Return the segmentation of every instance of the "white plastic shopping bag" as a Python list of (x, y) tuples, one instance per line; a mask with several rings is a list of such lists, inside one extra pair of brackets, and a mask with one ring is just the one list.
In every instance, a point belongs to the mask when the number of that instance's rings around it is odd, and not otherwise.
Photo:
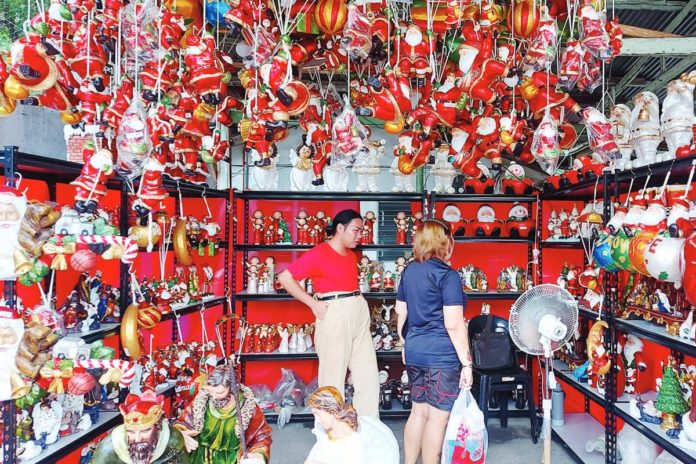
[(472, 463), (483, 464), (486, 456), (488, 440), (483, 415), (469, 390), (462, 389), (452, 409), (447, 428), (443, 445), (441, 464), (468, 464)]

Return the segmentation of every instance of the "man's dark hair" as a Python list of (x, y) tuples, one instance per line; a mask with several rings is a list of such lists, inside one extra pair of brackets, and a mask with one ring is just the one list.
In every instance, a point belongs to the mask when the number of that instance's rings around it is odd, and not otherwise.
[(331, 222), (326, 228), (327, 235), (332, 236), (336, 233), (338, 224), (341, 224), (347, 226), (352, 220), (357, 219), (363, 219), (360, 213), (352, 209), (348, 209), (338, 212)]

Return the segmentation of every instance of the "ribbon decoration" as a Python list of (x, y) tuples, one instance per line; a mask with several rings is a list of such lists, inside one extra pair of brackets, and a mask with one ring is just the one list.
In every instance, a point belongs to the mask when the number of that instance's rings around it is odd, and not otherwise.
[(51, 263), (50, 268), (54, 270), (64, 271), (68, 269), (66, 254), (73, 254), (76, 250), (76, 245), (74, 242), (63, 245), (56, 244), (48, 242), (43, 245), (42, 250), (44, 254), (51, 255), (55, 255)]
[(50, 393), (60, 394), (65, 393), (63, 379), (70, 379), (73, 375), (73, 367), (66, 367), (62, 369), (56, 369), (44, 366), (39, 371), (41, 377), (47, 380), (51, 380), (47, 390)]

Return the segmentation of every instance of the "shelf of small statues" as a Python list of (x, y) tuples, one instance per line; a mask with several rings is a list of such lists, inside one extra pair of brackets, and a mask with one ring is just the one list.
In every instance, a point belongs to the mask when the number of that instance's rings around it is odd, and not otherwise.
[(604, 427), (588, 413), (566, 413), (564, 416), (564, 426), (552, 426), (552, 434), (574, 457), (577, 462), (588, 464), (601, 464), (605, 463), (605, 457), (598, 452), (586, 450), (586, 445), (587, 441), (604, 435), (605, 431)]
[(174, 319), (176, 313), (177, 315), (182, 316), (199, 311), (203, 307), (207, 308), (222, 304), (226, 301), (226, 297), (209, 296), (211, 297), (204, 297), (201, 301), (192, 302), (184, 306), (174, 305), (172, 307), (172, 311), (163, 315), (162, 320)]
[[(627, 403), (617, 403), (614, 408), (616, 415), (630, 426), (639, 432), (676, 458), (685, 463), (691, 463), (696, 462), (696, 451), (683, 448), (679, 446), (679, 439), (670, 438), (660, 424), (655, 424), (642, 421), (633, 417), (630, 412), (631, 405)], [(682, 429), (681, 433), (685, 433)]]
[(234, 190), (234, 197), (247, 200), (300, 200), (323, 201), (369, 201), (392, 202), (418, 202), (423, 201), (425, 193), (405, 193), (383, 192), (370, 193), (362, 192), (347, 192), (279, 191), (244, 191)]
[(106, 337), (118, 334), (120, 329), (121, 323), (101, 323), (99, 328), (94, 330), (89, 331), (85, 333), (80, 333), (68, 334), (71, 336), (76, 336), (82, 339), (88, 344)]
[[(284, 301), (295, 300), (292, 296), (287, 293), (249, 293), (243, 291), (235, 294), (233, 298), (239, 301), (265, 301), (269, 300), (280, 301)], [(517, 299), (524, 292), (515, 292), (479, 291), (481, 292), (468, 291), (466, 297), (470, 300), (498, 300)], [(367, 292), (362, 295), (367, 299), (396, 299), (396, 292)]]
[(119, 412), (115, 411), (110, 412), (106, 411), (101, 411), (97, 422), (93, 424), (89, 430), (62, 437), (55, 443), (49, 446), (40, 454), (36, 457), (22, 462), (22, 464), (53, 464), (59, 462), (64, 457), (83, 446), (122, 422), (122, 416)]
[(482, 236), (455, 236), (454, 239), (455, 242), (477, 242), (500, 243), (530, 243), (534, 242), (534, 237), (524, 238), (498, 237)]
[[(317, 353), (312, 349), (301, 353), (299, 352), (290, 352), (282, 353), (277, 350), (269, 353), (242, 353), (240, 356), (240, 360), (245, 361), (260, 361), (283, 360), (288, 360), (290, 359), (299, 360), (318, 359)], [(389, 350), (383, 350), (381, 349), (376, 351), (377, 357), (381, 359), (388, 358), (401, 359), (401, 350), (397, 349)]]
[[(568, 363), (558, 359), (553, 359), (553, 369), (557, 377), (558, 378), (570, 386), (591, 399), (603, 407), (606, 407), (606, 401), (603, 393), (599, 392), (596, 387), (590, 387), (587, 382), (580, 382), (577, 378), (572, 375), (572, 370), (568, 364)], [(617, 402), (629, 402), (632, 397), (624, 393), (617, 398)]]
[[(393, 399), (391, 409), (384, 409), (380, 407), (379, 412), (380, 420), (391, 419), (403, 419), (409, 417), (411, 410), (409, 409), (404, 409), (401, 404), (397, 399)], [(300, 422), (310, 422), (314, 421), (314, 417), (309, 408), (304, 408), (297, 412), (293, 412), (290, 421), (291, 423)], [(264, 414), (269, 423), (276, 423), (278, 416), (278, 412), (274, 411), (265, 411)]]
[[(308, 250), (314, 247), (316, 245), (284, 244), (258, 245), (252, 244), (239, 244), (234, 247), (239, 251), (299, 251)], [(363, 245), (359, 245), (357, 250), (369, 250), (396, 249), (411, 250), (414, 246), (411, 244), (402, 245), (394, 244), (367, 244)]]
[(666, 327), (643, 320), (616, 319), (615, 323), (615, 327), (619, 330), (625, 333), (631, 333), (643, 338), (647, 339), (686, 355), (696, 357), (696, 344), (691, 340), (682, 338), (678, 335), (673, 335), (667, 332)]
[(443, 195), (433, 193), (431, 198), (433, 202), (463, 202), (486, 203), (511, 203), (515, 202), (526, 203), (536, 202), (537, 197), (529, 195), (528, 196), (496, 194), (451, 194)]
[[(69, 182), (74, 180), (81, 172), (83, 164), (20, 152), (16, 152), (16, 171), (23, 173), (23, 178), (41, 180), (53, 180), (57, 182)], [(180, 190), (183, 197), (200, 197), (204, 191), (207, 198), (228, 198), (229, 194), (227, 190), (214, 189), (184, 181), (179, 181), (163, 178), (163, 187), (173, 193)], [(107, 187), (114, 187), (125, 180), (114, 174), (107, 183)], [(4, 167), (4, 158), (0, 156), (0, 166)], [(137, 184), (133, 187), (137, 190)], [(2, 149), (0, 149), (0, 155), (2, 154)]]
[[(147, 248), (139, 248), (139, 253), (160, 252), (160, 245), (153, 245), (152, 250), (148, 251)], [(216, 244), (216, 250), (226, 249), (228, 246), (228, 241), (221, 241)], [(192, 256), (209, 256), (207, 247), (204, 255), (198, 254), (198, 249), (194, 247), (191, 252)], [(165, 245), (167, 251), (169, 252), (174, 250), (173, 246), (171, 242), (167, 242)]]

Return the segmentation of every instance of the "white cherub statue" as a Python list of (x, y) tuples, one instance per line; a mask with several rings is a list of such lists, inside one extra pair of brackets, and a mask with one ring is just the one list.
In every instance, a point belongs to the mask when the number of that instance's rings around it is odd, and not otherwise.
[(281, 338), (281, 340), (278, 351), (281, 353), (288, 353), (289, 351), (289, 336), (288, 329), (289, 328), (285, 327), (283, 328), (279, 328), (279, 334)]
[(311, 160), (312, 156), (312, 146), (302, 144), (296, 152), (293, 148), (289, 152), (289, 156), (292, 167), (290, 171), (290, 191), (311, 191), (315, 189), (312, 183), (314, 177)]

